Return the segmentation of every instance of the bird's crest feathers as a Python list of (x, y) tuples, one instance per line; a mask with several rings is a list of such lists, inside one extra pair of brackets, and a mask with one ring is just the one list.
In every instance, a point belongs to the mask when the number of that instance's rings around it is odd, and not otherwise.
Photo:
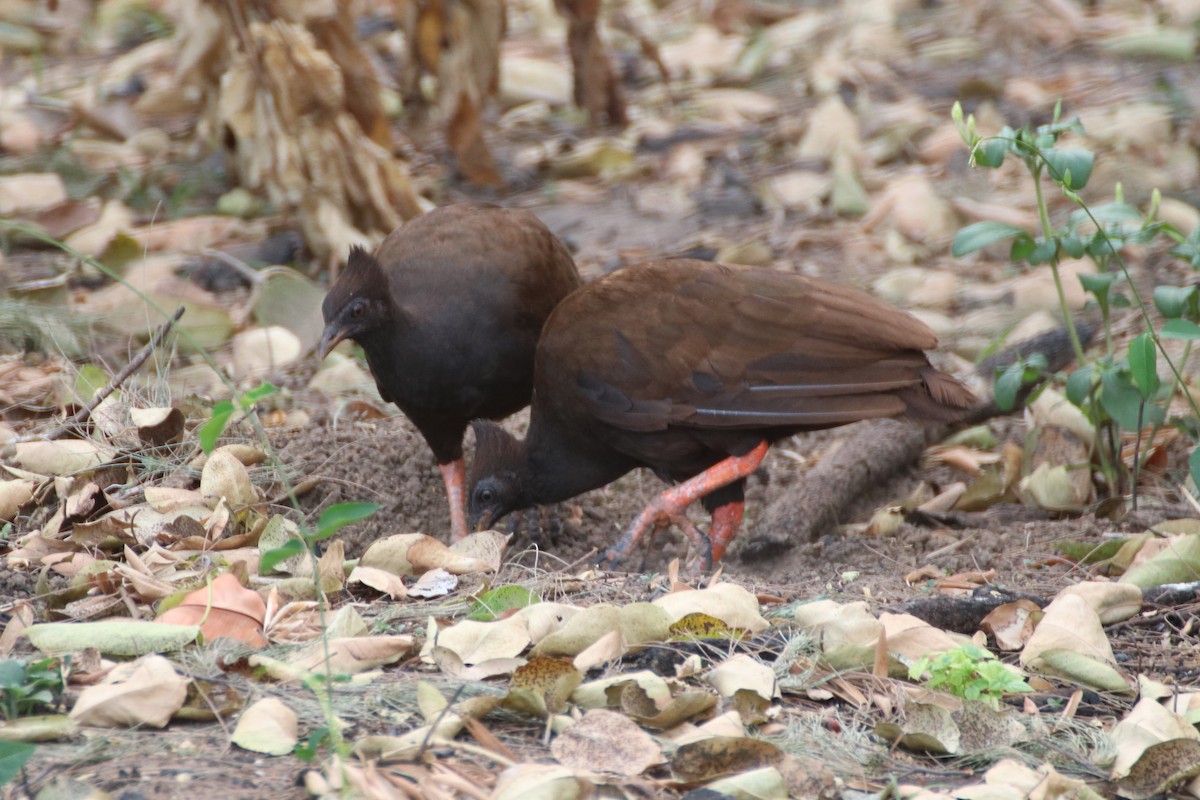
[(475, 436), (476, 444), (475, 454), (468, 483), (472, 488), (484, 478), (518, 470), (524, 460), (524, 452), (523, 443), (496, 423), (488, 420), (475, 420), (471, 424)]

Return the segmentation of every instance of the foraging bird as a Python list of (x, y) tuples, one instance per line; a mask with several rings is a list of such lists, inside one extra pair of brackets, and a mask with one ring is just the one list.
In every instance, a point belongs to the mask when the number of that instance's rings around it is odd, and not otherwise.
[(531, 212), (466, 202), (438, 209), (412, 220), (388, 236), (373, 255), (358, 247), (351, 249), (347, 266), (322, 302), (326, 326), (319, 350), (322, 358), (344, 338), (361, 344), (382, 399), (398, 406), (424, 436), (440, 467), (449, 499), (452, 539), (457, 540), (468, 534), (465, 513), (465, 467), (461, 440), (469, 421), (480, 418), (499, 419), (527, 406), (531, 396), (534, 351), (541, 327), (557, 303), (581, 283), (568, 249)]
[[(934, 333), (917, 319), (862, 292), (823, 281), (779, 272), (682, 259), (647, 262), (618, 270), (574, 292), (558, 306), (547, 322), (537, 346), (531, 419), (526, 439), (518, 440), (493, 423), (475, 421), (476, 453), (471, 475), (470, 518), (477, 530), (513, 510), (561, 501), (606, 484), (642, 465), (674, 485), (651, 502), (605, 556), (610, 565), (621, 559), (648, 530), (679, 524), (708, 565), (720, 558), (742, 522), (745, 479), (758, 467), (770, 443), (798, 432), (833, 427), (864, 419), (899, 416), (928, 421), (954, 419), (975, 402), (969, 389), (932, 367), (923, 351), (937, 346)], [(698, 498), (713, 517), (707, 537), (688, 522), (684, 509)]]

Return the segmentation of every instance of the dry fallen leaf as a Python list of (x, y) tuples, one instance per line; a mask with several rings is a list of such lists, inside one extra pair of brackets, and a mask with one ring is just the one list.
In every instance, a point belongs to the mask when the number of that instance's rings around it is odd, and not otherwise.
[(103, 727), (135, 727), (140, 726), (165, 727), (174, 713), (182, 706), (186, 698), (188, 681), (176, 673), (170, 662), (160, 655), (147, 655), (133, 662), (119, 666), (110, 672), (103, 683), (84, 688), (70, 713), (71, 718), (79, 724)]
[(592, 709), (551, 743), (551, 752), (560, 763), (573, 769), (629, 776), (639, 775), (647, 769), (665, 761), (662, 750), (650, 735), (622, 713), (602, 709)]
[(299, 740), (297, 715), (277, 698), (265, 698), (248, 707), (241, 715), (231, 737), (233, 743), (244, 749), (275, 756), (286, 755), (292, 752)]

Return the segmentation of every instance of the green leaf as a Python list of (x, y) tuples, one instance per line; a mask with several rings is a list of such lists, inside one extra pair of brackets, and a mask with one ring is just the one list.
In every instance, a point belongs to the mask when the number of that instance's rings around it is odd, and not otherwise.
[(1000, 138), (990, 138), (981, 142), (974, 150), (975, 163), (979, 166), (987, 168), (997, 168), (1002, 165), (1008, 149), (1008, 142)]
[(1057, 243), (1052, 239), (1047, 240), (1039, 239), (1032, 250), (1027, 257), (1028, 263), (1035, 266), (1041, 264), (1050, 262), (1055, 256), (1057, 252)]
[(1128, 356), (1133, 383), (1139, 391), (1144, 399), (1149, 399), (1157, 390), (1159, 383), (1156, 367), (1156, 345), (1148, 333), (1142, 333), (1130, 343)]
[(1024, 365), (1018, 361), (1005, 369), (995, 380), (994, 393), (994, 398), (997, 405), (1002, 411), (1009, 411), (1014, 407), (1016, 399), (1023, 382), (1024, 372)]
[(1165, 318), (1175, 319), (1186, 316), (1196, 316), (1197, 304), (1197, 290), (1195, 286), (1180, 286), (1160, 285), (1155, 288), (1153, 294), (1155, 305)]
[(1117, 276), (1115, 273), (1100, 273), (1096, 274), (1080, 273), (1077, 277), (1085, 290), (1093, 294), (1100, 300), (1102, 304), (1106, 301), (1109, 291)]
[(1068, 235), (1060, 238), (1060, 244), (1064, 252), (1073, 258), (1081, 258), (1085, 252), (1085, 244), (1080, 238), (1074, 235)]
[(1094, 156), (1090, 151), (1082, 148), (1052, 148), (1043, 150), (1043, 156), (1049, 167), (1049, 172), (1052, 179), (1059, 183), (1076, 190), (1083, 188), (1087, 183), (1092, 171)]
[(277, 565), (305, 551), (305, 546), (303, 542), (297, 539), (291, 539), (281, 546), (261, 553), (259, 568), (259, 574), (269, 573)]
[(1026, 260), (1033, 251), (1036, 246), (1036, 242), (1030, 234), (1023, 233), (1014, 239), (1010, 252), (1010, 260), (1014, 262), (1018, 262)]
[(1200, 446), (1194, 449), (1189, 458), (1189, 471), (1194, 484), (1200, 488)]
[(1094, 382), (1094, 370), (1092, 366), (1088, 365), (1075, 370), (1069, 377), (1067, 381), (1065, 394), (1069, 402), (1078, 407), (1082, 408), (1089, 398)]
[(0, 740), (0, 786), (6, 784), (18, 775), (23, 766), (35, 752), (35, 746), (26, 743)]
[(343, 527), (360, 521), (369, 517), (382, 507), (379, 503), (361, 502), (335, 504), (327, 508), (322, 514), (318, 521), (315, 539), (320, 540), (328, 539)]
[(1104, 372), (1101, 381), (1101, 405), (1113, 420), (1123, 429), (1131, 431), (1139, 430), (1140, 426), (1160, 422), (1164, 416), (1161, 407), (1145, 403), (1142, 395), (1128, 371), (1111, 369)]
[(1200, 339), (1200, 325), (1185, 319), (1171, 319), (1166, 321), (1160, 331), (1161, 338), (1189, 340), (1196, 340)]
[(239, 403), (243, 409), (248, 409), (255, 404), (277, 392), (279, 388), (269, 383), (264, 383), (243, 393), (239, 399)]
[(996, 221), (983, 221), (968, 226), (958, 231), (954, 241), (952, 251), (954, 256), (963, 256), (981, 249), (999, 241), (1015, 236), (1028, 235), (1023, 229), (1010, 224)]
[(234, 409), (233, 404), (227, 399), (214, 404), (212, 417), (197, 429), (197, 437), (204, 453), (210, 454), (215, 446), (216, 442), (224, 431)]
[(468, 615), (468, 619), (479, 621), (491, 621), (508, 611), (529, 606), (541, 602), (541, 598), (536, 594), (522, 585), (512, 584), (494, 588), (481, 594)]

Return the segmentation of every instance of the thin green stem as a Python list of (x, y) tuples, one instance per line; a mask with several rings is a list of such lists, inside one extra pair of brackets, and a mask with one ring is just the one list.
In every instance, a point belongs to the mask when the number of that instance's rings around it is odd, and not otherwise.
[[(1057, 253), (1049, 262), (1063, 318), (1077, 362), (1082, 365), (1086, 362), (1086, 356), (1073, 319), (1058, 266)], [(1040, 181), (1042, 171), (1040, 165), (1030, 169), (1033, 176), (1036, 200), (1043, 237), (1048, 240), (1052, 237), (1052, 229), (1044, 194)], [(1037, 158), (1042, 158), (1040, 152)]]

